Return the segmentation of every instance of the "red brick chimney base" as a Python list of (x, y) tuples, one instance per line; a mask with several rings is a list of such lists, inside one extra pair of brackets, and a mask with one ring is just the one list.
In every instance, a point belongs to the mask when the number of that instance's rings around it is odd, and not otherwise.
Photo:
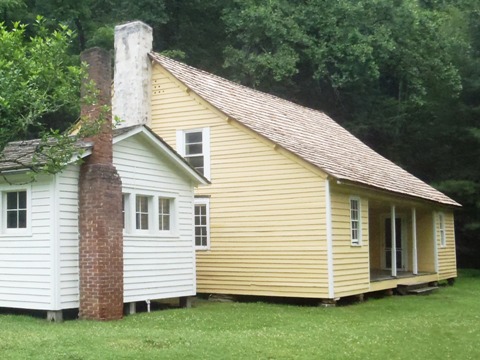
[(123, 318), (123, 228), (122, 205), (122, 189), (121, 180), (113, 164), (89, 164), (88, 160), (81, 168), (79, 187), (79, 222), (80, 230), (79, 253), (80, 287), (80, 300), (79, 317), (83, 319), (104, 320), (114, 320)]

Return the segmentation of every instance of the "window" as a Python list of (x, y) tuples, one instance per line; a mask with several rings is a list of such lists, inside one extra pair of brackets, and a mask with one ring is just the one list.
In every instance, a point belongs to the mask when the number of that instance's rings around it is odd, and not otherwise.
[(160, 192), (142, 189), (138, 194), (136, 189), (123, 189), (122, 199), (123, 228), (125, 235), (139, 236), (168, 237), (178, 237), (177, 226), (177, 206), (176, 206), (178, 194), (171, 192)]
[(170, 221), (171, 223), (171, 212), (170, 214), (171, 209), (170, 202), (171, 204), (171, 199), (165, 198), (159, 198), (158, 200), (159, 226), (159, 230), (163, 231), (167, 231), (170, 230), (171, 226)]
[(141, 230), (148, 230), (149, 228), (149, 197), (147, 196), (137, 195), (136, 198), (136, 229)]
[(195, 245), (197, 249), (208, 249), (210, 244), (209, 243), (210, 236), (209, 221), (209, 198), (195, 198), (194, 210), (195, 238)]
[(361, 245), (361, 219), (360, 198), (350, 198), (350, 211), (351, 233), (351, 245)]
[(446, 247), (446, 237), (445, 224), (445, 220), (444, 213), (439, 213), (438, 216), (439, 225), (440, 239), (440, 243), (441, 247)]
[(27, 191), (17, 191), (15, 192), (6, 192), (6, 229), (23, 229), (27, 228)]
[(203, 146), (202, 141), (203, 143), (202, 131), (196, 132), (189, 132), (185, 133), (185, 158), (196, 170), (202, 174), (204, 174), (204, 157)]
[(180, 131), (177, 131), (177, 150), (186, 160), (190, 165), (203, 175), (208, 178), (210, 177), (210, 133), (209, 128), (205, 128), (201, 129), (196, 129)]

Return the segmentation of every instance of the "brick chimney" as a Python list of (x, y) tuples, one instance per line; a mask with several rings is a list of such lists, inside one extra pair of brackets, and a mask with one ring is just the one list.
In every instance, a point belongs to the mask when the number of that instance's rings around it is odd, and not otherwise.
[(151, 111), (151, 97), (152, 65), (148, 55), (152, 50), (152, 45), (153, 39), (152, 32), (152, 28), (140, 21), (136, 21), (120, 25), (115, 27), (115, 59), (114, 90), (112, 111), (114, 115), (119, 117), (123, 122), (118, 125), (121, 127), (143, 124), (150, 125)]
[(84, 121), (98, 121), (100, 116), (104, 116), (104, 122), (99, 133), (92, 138), (94, 144), (92, 153), (81, 166), (79, 184), (79, 243), (80, 299), (79, 317), (84, 319), (103, 320), (121, 319), (123, 315), (123, 229), (122, 206), (122, 187), (121, 180), (112, 162), (112, 132), (111, 111), (101, 111), (105, 105), (111, 107), (111, 64), (109, 52), (99, 48), (93, 48), (83, 52), (80, 59), (89, 65), (88, 70), (89, 79), (94, 81), (99, 92), (97, 102), (93, 105), (83, 106), (81, 111)]

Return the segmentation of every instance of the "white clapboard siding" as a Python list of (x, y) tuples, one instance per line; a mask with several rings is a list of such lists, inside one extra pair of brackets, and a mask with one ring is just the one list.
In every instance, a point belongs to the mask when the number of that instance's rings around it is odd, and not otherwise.
[[(53, 209), (51, 201), (53, 191), (51, 175), (39, 177), (37, 181), (22, 185), (30, 179), (24, 175), (18, 175), (9, 179), (14, 185), (7, 184), (3, 179), (0, 183), (0, 190), (2, 194), (0, 202), (2, 214), (0, 218), (0, 307), (27, 308), (25, 309), (48, 310), (53, 309), (54, 305), (53, 291), (52, 232), (54, 222), (52, 218), (53, 214)], [(14, 234), (6, 231), (4, 222), (4, 191), (28, 190), (28, 203), (29, 221), (28, 228)]]
[(79, 305), (79, 266), (78, 259), (79, 253), (78, 249), (79, 245), (78, 220), (78, 188), (79, 166), (75, 165), (70, 165), (61, 174), (57, 175), (56, 188), (56, 216), (58, 220), (57, 239), (57, 251), (58, 255), (57, 268), (57, 275), (56, 279), (58, 288), (59, 303), (60, 309), (77, 308)]
[(138, 137), (133, 136), (114, 145), (114, 162), (121, 177), (124, 192), (135, 191), (139, 193), (146, 191), (150, 193), (165, 193), (175, 197), (175, 204), (176, 228), (173, 235), (163, 236), (152, 234), (136, 234), (134, 230), (124, 233), (124, 302), (130, 302), (195, 295), (195, 258), (193, 234), (193, 190), (190, 180), (186, 179), (166, 158), (161, 157)]

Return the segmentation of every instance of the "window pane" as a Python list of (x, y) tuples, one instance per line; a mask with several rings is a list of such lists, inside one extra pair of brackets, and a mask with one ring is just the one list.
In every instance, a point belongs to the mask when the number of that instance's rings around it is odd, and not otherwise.
[(186, 157), (186, 159), (190, 165), (197, 169), (198, 168), (203, 168), (204, 166), (204, 160), (203, 156), (193, 156), (189, 157)]
[(18, 192), (18, 201), (19, 205), (18, 208), (21, 209), (26, 209), (27, 204), (26, 197), (26, 191), (22, 191)]
[(168, 215), (163, 215), (162, 227), (161, 230), (170, 230), (170, 216)]
[(352, 199), (351, 202), (351, 207), (352, 211), (355, 210), (359, 209), (358, 208), (358, 200), (356, 200)]
[(185, 153), (187, 156), (190, 155), (202, 154), (203, 149), (202, 148), (202, 144), (192, 144), (186, 146), (186, 149)]
[(136, 201), (136, 210), (137, 212), (141, 212), (143, 213), (148, 212), (148, 198), (145, 196), (137, 196)]
[(202, 141), (202, 132), (200, 131), (198, 132), (190, 132), (185, 134), (185, 142), (186, 144), (197, 143), (201, 143)]
[(169, 214), (170, 212), (170, 199), (160, 198), (159, 199), (159, 212), (162, 214)]
[(352, 229), (352, 241), (358, 241), (358, 231), (356, 229)]
[(17, 192), (10, 192), (8, 193), (7, 194), (7, 209), (17, 209)]
[(148, 229), (148, 214), (141, 214), (141, 229)]
[(137, 196), (136, 199), (136, 228), (144, 230), (149, 228), (148, 220), (149, 214), (149, 198), (146, 196)]
[(26, 228), (27, 223), (26, 216), (27, 215), (26, 210), (20, 210), (18, 213), (18, 228)]
[(17, 228), (17, 215), (18, 215), (16, 211), (8, 211), (7, 214), (7, 228)]
[(136, 215), (136, 229), (141, 229), (141, 226), (140, 215), (138, 212)]

